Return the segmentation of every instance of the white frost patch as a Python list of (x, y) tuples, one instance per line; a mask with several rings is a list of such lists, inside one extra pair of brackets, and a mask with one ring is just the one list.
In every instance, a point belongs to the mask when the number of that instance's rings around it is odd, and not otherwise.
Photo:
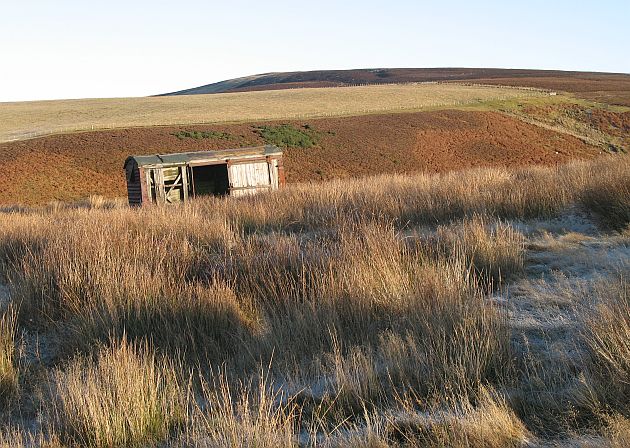
[(527, 270), (531, 277), (546, 277), (555, 272), (560, 272), (569, 277), (580, 278), (584, 280), (593, 280), (626, 269), (630, 266), (630, 238), (619, 236), (601, 236), (597, 238), (574, 233), (570, 233), (562, 236), (552, 236), (548, 234), (531, 242), (527, 257)]
[(571, 233), (577, 233), (585, 235), (594, 236), (599, 234), (598, 226), (592, 221), (587, 213), (575, 206), (571, 206), (554, 218), (541, 220), (515, 221), (512, 223), (515, 228), (528, 236), (543, 232), (550, 233), (556, 235)]
[(506, 306), (515, 344), (525, 352), (533, 350), (543, 357), (558, 356), (554, 351), (579, 356), (576, 337), (579, 331), (578, 314), (592, 305), (594, 289), (599, 282), (630, 269), (630, 234), (603, 234), (586, 214), (576, 208), (572, 208), (557, 218), (545, 221), (518, 222), (512, 225), (526, 235), (525, 277), (508, 285), (493, 300)]

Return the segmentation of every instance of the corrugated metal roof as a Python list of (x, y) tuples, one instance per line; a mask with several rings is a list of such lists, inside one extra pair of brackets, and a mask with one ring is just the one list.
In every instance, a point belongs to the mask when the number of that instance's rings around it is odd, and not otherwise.
[(258, 156), (281, 155), (282, 151), (277, 147), (273, 145), (221, 150), (191, 152), (168, 154), (145, 155), (139, 156), (129, 156), (125, 162), (125, 168), (131, 160), (135, 160), (139, 167), (151, 166), (179, 165), (194, 162), (213, 161), (231, 159), (238, 159), (239, 157)]

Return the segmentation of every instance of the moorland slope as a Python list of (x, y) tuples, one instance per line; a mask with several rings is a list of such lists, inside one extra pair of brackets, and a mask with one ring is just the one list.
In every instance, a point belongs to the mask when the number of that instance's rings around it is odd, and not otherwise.
[(274, 140), (266, 139), (260, 129), (283, 130), (291, 136), (301, 136), (305, 139), (298, 146), (283, 148), (288, 183), (328, 180), (385, 173), (442, 172), (478, 167), (511, 167), (533, 165), (553, 165), (575, 159), (590, 159), (600, 154), (601, 149), (572, 136), (543, 128), (494, 112), (446, 110), (440, 111), (397, 114), (385, 114), (303, 120), (215, 125), (149, 127), (54, 135), (30, 140), (0, 144), (3, 160), (0, 164), (5, 180), (0, 186), (0, 204), (41, 204), (52, 200), (73, 201), (92, 195), (111, 197), (125, 196), (126, 190), (122, 167), (128, 154), (148, 154), (231, 148), (271, 143), (282, 145), (283, 133)]
[(613, 104), (630, 106), (630, 74), (547, 70), (477, 68), (380, 68), (378, 69), (326, 70), (299, 72), (269, 73), (228, 80), (170, 93), (165, 95), (183, 95), (261, 90), (272, 90), (292, 88), (345, 86), (349, 85), (364, 84), (426, 82), (472, 82), (482, 84), (517, 86), (524, 86), (570, 92), (581, 98)]

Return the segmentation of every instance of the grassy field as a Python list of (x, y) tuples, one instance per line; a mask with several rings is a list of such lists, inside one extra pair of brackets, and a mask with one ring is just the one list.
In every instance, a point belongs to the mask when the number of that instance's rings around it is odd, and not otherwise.
[(106, 99), (89, 99), (11, 103), (0, 103), (0, 142), (30, 138), (43, 135), (84, 130), (142, 126), (203, 123), (217, 123), (351, 115), (395, 111), (414, 110), (458, 106), (483, 102), (546, 95), (541, 92), (516, 88), (503, 88), (446, 84), (408, 84), (402, 85), (367, 86), (358, 87), (306, 89), (188, 96)]
[(17, 210), (0, 214), (0, 282), (8, 286), (0, 289), (0, 446), (177, 447), (398, 447), (626, 446), (630, 436), (630, 324), (628, 286), (630, 234), (630, 157), (619, 155), (550, 168), (480, 169), (441, 175), (394, 175), (292, 187), (248, 198), (207, 198), (175, 208), (129, 209), (119, 202), (93, 199), (91, 203)]

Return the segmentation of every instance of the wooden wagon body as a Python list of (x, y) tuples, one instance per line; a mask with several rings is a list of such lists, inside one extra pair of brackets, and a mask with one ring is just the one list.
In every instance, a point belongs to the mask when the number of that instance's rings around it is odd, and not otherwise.
[(127, 182), (129, 204), (133, 206), (184, 202), (191, 197), (209, 195), (224, 195), (241, 196), (276, 189), (284, 185), (284, 172), (282, 164), (282, 151), (274, 145), (226, 150), (206, 151), (128, 157), (124, 166)]

